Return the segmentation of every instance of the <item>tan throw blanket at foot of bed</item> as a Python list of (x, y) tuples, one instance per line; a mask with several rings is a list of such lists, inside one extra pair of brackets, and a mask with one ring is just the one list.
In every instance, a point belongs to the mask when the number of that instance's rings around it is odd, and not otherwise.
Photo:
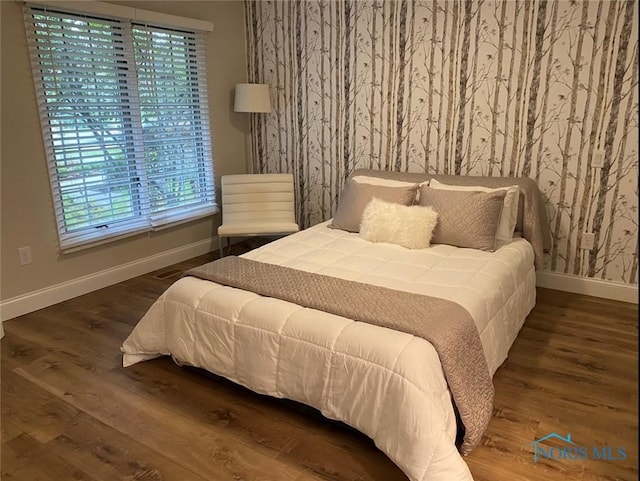
[(466, 455), (477, 446), (489, 423), (492, 413), (494, 389), (475, 322), (462, 306), (448, 300), (381, 287), (259, 262), (232, 256), (189, 270), (185, 274), (270, 297), (351, 319), (403, 332), (424, 338), (433, 345), (439, 356), (451, 392), (465, 430), (461, 452)]

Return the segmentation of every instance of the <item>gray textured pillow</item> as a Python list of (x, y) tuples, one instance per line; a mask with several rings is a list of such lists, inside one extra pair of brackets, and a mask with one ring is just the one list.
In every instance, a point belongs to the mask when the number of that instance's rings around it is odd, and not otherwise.
[(418, 186), (418, 184), (405, 186), (387, 186), (356, 182), (350, 180), (342, 194), (338, 207), (330, 227), (351, 232), (359, 232), (363, 212), (370, 201), (375, 197), (384, 201), (408, 206), (413, 204)]
[(420, 204), (430, 206), (438, 213), (438, 222), (434, 230), (431, 242), (435, 244), (447, 244), (459, 247), (472, 248), (487, 251), (494, 251), (496, 247), (496, 235), (506, 194), (505, 190), (487, 193), (476, 191), (469, 192), (432, 189), (422, 185), (420, 193)]

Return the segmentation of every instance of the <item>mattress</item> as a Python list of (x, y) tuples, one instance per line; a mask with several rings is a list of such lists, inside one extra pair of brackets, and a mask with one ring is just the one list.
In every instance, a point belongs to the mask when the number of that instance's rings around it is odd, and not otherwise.
[[(171, 355), (177, 362), (204, 368), (263, 394), (295, 400), (316, 407), (328, 418), (340, 420), (367, 434), (413, 481), (444, 481), (471, 480), (471, 474), (455, 446), (456, 422), (452, 401), (436, 351), (426, 340), (400, 332), (359, 322), (192, 277), (186, 277), (176, 282), (156, 301), (122, 346), (124, 366), (163, 355)], [(535, 302), (534, 250), (526, 240), (519, 238), (492, 253), (443, 245), (413, 251), (392, 244), (367, 242), (356, 234), (334, 229), (323, 223), (266, 245), (242, 256), (248, 259), (390, 288), (447, 299), (462, 305), (471, 315), (477, 326), (489, 369), (492, 375), (507, 356), (510, 347)]]

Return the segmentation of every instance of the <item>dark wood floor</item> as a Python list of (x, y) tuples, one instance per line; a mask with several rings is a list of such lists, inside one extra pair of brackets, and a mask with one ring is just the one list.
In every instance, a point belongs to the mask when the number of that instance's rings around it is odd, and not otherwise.
[[(407, 480), (402, 473), (364, 435), (283, 402), (260, 396), (232, 384), (177, 365), (165, 358), (122, 369), (119, 346), (152, 302), (184, 269), (210, 260), (206, 255), (4, 323), (6, 334), (1, 343), (2, 425), (1, 480), (40, 481), (78, 481), (299, 480)], [(538, 289), (538, 303), (510, 352), (510, 357), (495, 375), (496, 395), (494, 417), (480, 447), (466, 458), (476, 481), (551, 480), (638, 480), (638, 306), (548, 290)], [(578, 445), (625, 447), (626, 460), (533, 460), (533, 441), (552, 432), (571, 437)]]

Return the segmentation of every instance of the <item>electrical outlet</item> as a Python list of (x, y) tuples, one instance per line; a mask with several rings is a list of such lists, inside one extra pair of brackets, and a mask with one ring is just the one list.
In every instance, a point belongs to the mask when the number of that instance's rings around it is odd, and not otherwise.
[(595, 150), (593, 156), (592, 163), (592, 167), (595, 168), (600, 168), (604, 167), (604, 150)]
[(595, 235), (594, 233), (584, 232), (582, 237), (581, 244), (580, 248), (584, 250), (591, 250), (594, 248), (595, 240)]
[(32, 257), (31, 248), (30, 246), (26, 246), (18, 249), (20, 264), (20, 265), (24, 266), (32, 263)]

